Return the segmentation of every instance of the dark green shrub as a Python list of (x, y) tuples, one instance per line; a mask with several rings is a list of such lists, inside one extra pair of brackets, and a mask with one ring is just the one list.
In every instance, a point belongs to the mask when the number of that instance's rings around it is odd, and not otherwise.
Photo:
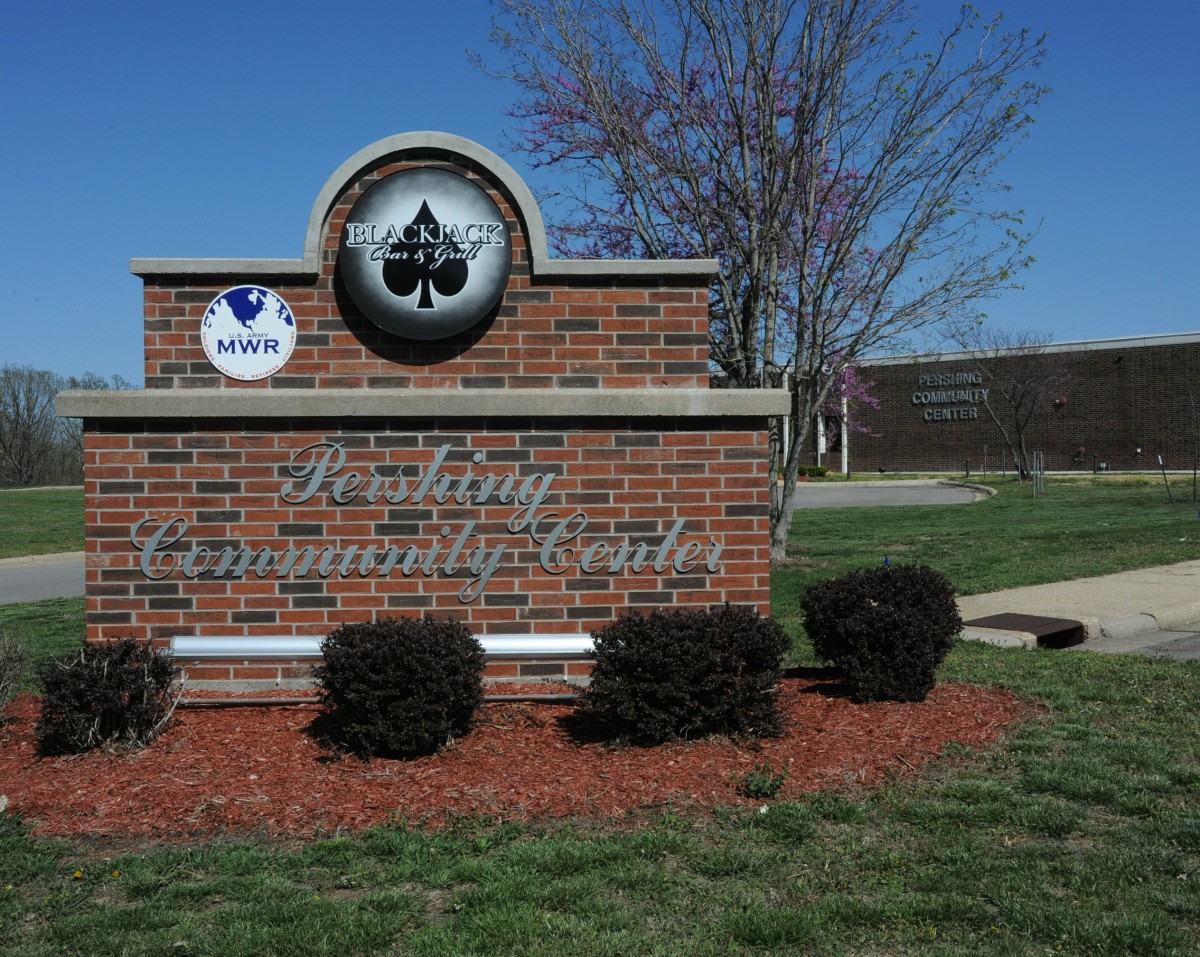
[(936, 669), (948, 652), (962, 627), (951, 583), (939, 572), (921, 565), (893, 565), (855, 571), (841, 577), (810, 585), (801, 600), (805, 628), (819, 657), (838, 666), (846, 678), (857, 701), (894, 700), (912, 702), (923, 701), (935, 683)]
[(100, 644), (89, 644), (76, 653), (47, 661), (38, 668), (37, 676), (44, 693), (35, 733), (44, 754), (80, 753), (101, 746), (144, 747), (167, 726), (181, 692), (174, 675), (174, 661), (169, 653), (155, 651), (148, 643), (130, 637)]
[(467, 733), (482, 699), (482, 673), (485, 661), (482, 645), (462, 623), (434, 618), (386, 618), (369, 622), (346, 624), (334, 630), (322, 642), (325, 661), (315, 672), (339, 743), (360, 754), (410, 757), (434, 753), (451, 739)]
[(754, 608), (728, 606), (710, 611), (658, 610), (648, 615), (626, 614), (593, 634), (595, 662), (590, 685), (582, 695), (582, 712), (601, 721), (619, 737), (641, 744), (720, 733), (766, 737), (780, 732), (775, 693), (783, 658), (791, 643), (774, 619), (761, 617)]
[(828, 472), (827, 467), (818, 465), (811, 465), (807, 466), (802, 466), (798, 467), (798, 475), (809, 477), (822, 478), (827, 476)]

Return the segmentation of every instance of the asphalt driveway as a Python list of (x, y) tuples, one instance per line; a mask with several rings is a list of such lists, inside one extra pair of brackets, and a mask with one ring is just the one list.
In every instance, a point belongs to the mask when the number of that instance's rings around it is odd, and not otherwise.
[(85, 573), (84, 552), (20, 558), (0, 559), (0, 604), (40, 600), (46, 598), (84, 596)]
[(796, 508), (813, 508), (874, 506), (966, 504), (987, 496), (989, 492), (984, 487), (938, 480), (874, 480), (862, 482), (797, 482), (794, 498)]

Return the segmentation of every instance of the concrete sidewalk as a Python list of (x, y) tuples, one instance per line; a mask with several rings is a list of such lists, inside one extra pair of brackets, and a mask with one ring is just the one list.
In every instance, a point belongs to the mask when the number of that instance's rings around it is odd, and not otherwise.
[[(964, 622), (993, 615), (1019, 615), (1072, 620), (1079, 623), (1082, 642), (1069, 646), (1074, 650), (1142, 654), (1200, 661), (1200, 559), (1183, 563), (1078, 580), (1025, 587), (959, 598), (958, 605)], [(1018, 628), (984, 628), (967, 626), (966, 637), (1002, 645), (1037, 647), (1036, 635)]]

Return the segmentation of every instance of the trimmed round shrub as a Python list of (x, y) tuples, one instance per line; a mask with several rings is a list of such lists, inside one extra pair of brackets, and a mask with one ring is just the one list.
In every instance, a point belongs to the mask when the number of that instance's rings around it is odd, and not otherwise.
[(618, 737), (641, 745), (718, 733), (749, 736), (771, 736), (779, 733), (780, 721), (776, 705), (777, 683), (790, 641), (776, 622), (752, 608), (728, 605), (710, 611), (658, 610), (648, 615), (626, 614), (593, 634), (595, 662), (589, 687), (582, 693), (581, 712), (602, 722)]
[(315, 671), (338, 742), (352, 751), (368, 756), (412, 757), (434, 753), (453, 738), (467, 733), (482, 701), (482, 676), (485, 660), (482, 645), (461, 622), (428, 617), (420, 618), (383, 618), (369, 622), (346, 624), (332, 631), (323, 641), (324, 664)]
[(149, 643), (131, 637), (100, 644), (88, 644), (76, 653), (43, 662), (36, 674), (44, 693), (36, 733), (42, 752), (49, 754), (81, 753), (101, 746), (139, 748), (149, 744), (167, 726), (181, 692), (175, 678), (173, 656), (153, 649)]
[(855, 701), (885, 701), (922, 702), (935, 684), (937, 668), (951, 648), (962, 627), (952, 584), (938, 571), (922, 565), (894, 565), (854, 571), (843, 576), (808, 586), (801, 600), (805, 627), (819, 658), (837, 665), (850, 685)]

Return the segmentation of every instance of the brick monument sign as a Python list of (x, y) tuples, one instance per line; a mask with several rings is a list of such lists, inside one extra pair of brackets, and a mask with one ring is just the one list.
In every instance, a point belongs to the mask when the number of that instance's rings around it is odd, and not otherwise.
[(527, 187), (505, 162), (479, 145), (441, 133), (409, 133), (385, 139), (357, 153), (334, 173), (314, 204), (300, 260), (133, 260), (132, 271), (145, 281), (145, 388), (139, 391), (62, 393), (58, 413), (84, 419), (87, 633), (91, 641), (131, 635), (164, 645), (183, 635), (225, 641), (226, 658), (188, 669), (193, 679), (283, 681), (304, 669), (285, 654), (270, 664), (239, 652), (284, 636), (319, 636), (344, 623), (386, 615), (455, 615), (482, 638), (519, 637), (520, 662), (491, 652), (492, 676), (577, 673), (587, 665), (554, 660), (555, 637), (587, 635), (625, 611), (731, 602), (769, 611), (767, 418), (787, 412), (786, 397), (773, 391), (708, 390), (708, 288), (717, 264), (710, 261), (586, 261), (549, 259), (541, 215)]

